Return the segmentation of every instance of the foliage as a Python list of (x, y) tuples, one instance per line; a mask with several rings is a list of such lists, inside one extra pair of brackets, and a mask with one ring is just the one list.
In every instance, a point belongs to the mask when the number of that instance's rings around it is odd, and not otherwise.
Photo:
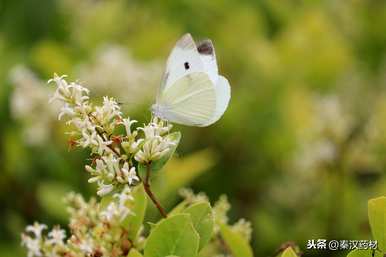
[(386, 219), (386, 197), (381, 197), (370, 200), (368, 205), (369, 211), (368, 209), (369, 220), (373, 236), (377, 241), (379, 250), (383, 253), (386, 252), (386, 229), (385, 225)]
[(291, 248), (293, 247), (289, 247), (285, 249), (282, 254), (281, 257), (297, 257), (297, 255), (293, 249)]
[[(172, 156), (182, 136), (179, 132), (169, 133), (172, 127), (156, 117), (149, 124), (132, 129), (132, 125), (137, 121), (123, 117), (119, 106), (113, 98), (104, 97), (102, 106), (94, 106), (90, 101), (88, 89), (75, 82), (68, 83), (63, 77), (56, 76), (51, 81), (55, 82), (57, 88), (50, 101), (58, 100), (62, 104), (59, 109), (59, 119), (67, 117), (67, 125), (71, 125), (71, 147), (89, 148), (92, 162), (84, 168), (92, 175), (88, 182), (98, 184), (97, 195), (102, 197), (99, 201), (93, 198), (86, 202), (82, 196), (73, 193), (66, 197), (70, 216), (70, 235), (66, 238), (66, 231), (57, 226), (46, 234), (42, 231), (47, 229), (47, 225), (36, 223), (27, 227), (22, 235), (22, 245), (26, 247), (29, 257), (48, 256), (109, 256), (113, 257), (142, 254), (146, 257), (182, 256), (187, 257), (207, 256), (200, 251), (207, 246), (213, 248), (218, 254), (227, 253), (232, 254), (236, 257), (253, 256), (249, 243), (250, 235), (250, 225), (244, 221), (232, 227), (227, 224), (226, 212), (230, 205), (224, 200), (220, 201), (213, 211), (206, 196), (195, 196), (190, 192), (184, 192), (187, 196), (180, 206), (168, 215), (152, 191), (150, 182), (151, 176), (158, 173)], [(163, 219), (152, 225), (148, 237), (143, 232), (147, 202), (147, 196), (158, 209)], [(124, 132), (119, 132), (118, 126), (123, 126)], [(226, 245), (219, 249), (220, 242)], [(215, 234), (214, 229), (215, 223), (218, 227)], [(243, 233), (237, 231), (241, 226)]]
[(385, 251), (385, 238), (386, 234), (385, 223), (385, 217), (386, 213), (385, 209), (386, 205), (386, 197), (382, 196), (377, 198), (371, 199), (368, 202), (368, 211), (369, 221), (371, 229), (373, 236), (377, 243), (377, 249), (356, 249), (350, 252), (347, 256), (350, 257), (359, 257), (372, 256), (377, 257), (384, 256)]

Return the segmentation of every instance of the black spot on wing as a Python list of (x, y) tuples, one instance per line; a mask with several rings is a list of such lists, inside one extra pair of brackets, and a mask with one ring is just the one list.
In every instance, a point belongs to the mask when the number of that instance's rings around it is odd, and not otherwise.
[(185, 62), (184, 65), (185, 70), (188, 70), (190, 67), (188, 62)]
[(211, 41), (212, 40), (204, 40), (200, 42), (199, 42), (197, 46), (197, 49), (200, 54), (209, 55), (213, 55), (214, 50), (213, 45)]

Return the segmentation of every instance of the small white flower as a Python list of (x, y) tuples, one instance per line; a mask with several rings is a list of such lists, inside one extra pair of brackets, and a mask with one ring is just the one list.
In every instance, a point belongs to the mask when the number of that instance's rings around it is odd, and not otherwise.
[(42, 256), (41, 248), (41, 244), (40, 240), (36, 238), (32, 239), (32, 238), (23, 234), (22, 235), (22, 245), (26, 247), (28, 252), (28, 254), (27, 252), (28, 257), (38, 257)]
[(88, 255), (92, 253), (93, 252), (94, 244), (93, 240), (89, 238), (87, 239), (85, 239), (81, 241), (79, 245), (79, 249), (84, 253)]
[(100, 156), (101, 155), (105, 152), (110, 152), (112, 151), (108, 146), (112, 144), (112, 141), (110, 140), (106, 140), (101, 137), (102, 136), (97, 135), (96, 139), (97, 141), (97, 147), (96, 154), (97, 152)]
[(67, 102), (69, 102), (75, 105), (79, 105), (88, 100), (88, 96), (89, 92), (87, 88), (85, 88), (79, 84), (73, 83), (68, 84), (64, 79), (67, 76), (62, 76), (60, 77), (55, 74), (54, 78), (49, 80), (48, 83), (54, 82), (57, 86), (57, 88), (54, 94), (50, 100), (50, 102), (57, 100)]
[(48, 228), (47, 227), (45, 224), (41, 224), (37, 222), (36, 221), (33, 225), (29, 225), (26, 227), (26, 231), (29, 232), (33, 233), (35, 237), (36, 238), (40, 239), (42, 235), (42, 231)]
[(90, 131), (84, 130), (83, 129), (82, 134), (83, 138), (81, 139), (80, 144), (81, 146), (85, 148), (90, 146), (90, 147), (98, 145), (97, 136), (97, 135), (96, 131), (88, 132)]
[(94, 162), (96, 162), (95, 168), (91, 167), (90, 165), (86, 165), (85, 167), (86, 171), (90, 173), (93, 177), (91, 177), (88, 181), (88, 183), (93, 183), (103, 179), (104, 178), (102, 178), (106, 170), (106, 166), (103, 160), (99, 159), (98, 159)]
[(125, 182), (126, 181), (130, 184), (128, 185), (132, 185), (134, 181), (139, 181), (139, 178), (137, 177), (136, 170), (134, 166), (130, 168), (127, 162), (125, 162), (122, 168), (122, 171)]
[(97, 159), (96, 162), (96, 167), (95, 169), (97, 173), (99, 173), (103, 172), (106, 168), (106, 166), (103, 160), (99, 159)]
[(124, 125), (126, 132), (126, 134), (129, 138), (132, 135), (131, 126), (138, 121), (134, 120), (129, 119), (131, 118), (124, 118), (126, 119), (121, 119), (123, 120), (119, 123), (123, 125)]
[(171, 141), (166, 139), (159, 136), (157, 136), (150, 139), (147, 139), (143, 145), (141, 150), (140, 150), (136, 153), (134, 157), (138, 162), (143, 163), (148, 163), (152, 161), (158, 160), (161, 158), (170, 151), (171, 147), (175, 144)]
[[(135, 140), (135, 138), (130, 138), (129, 141), (125, 141), (121, 144), (125, 151), (131, 154), (136, 153), (139, 149), (140, 146), (144, 140), (145, 139), (139, 139)], [(136, 133), (136, 131), (132, 134)]]
[(133, 183), (133, 181), (139, 181), (139, 177), (137, 175), (135, 167), (132, 167), (129, 171), (128, 177), (128, 181), (131, 186)]
[(146, 137), (147, 139), (155, 137), (157, 134), (157, 127), (152, 123), (148, 124), (149, 125), (142, 127), (144, 128), (138, 128), (143, 131), (145, 135), (145, 139)]
[(130, 187), (126, 186), (122, 191), (121, 193), (114, 194), (114, 198), (118, 199), (119, 205), (120, 206), (126, 206), (126, 203), (129, 201), (133, 201), (134, 199), (131, 194), (131, 190)]
[(134, 159), (140, 163), (148, 163), (149, 161), (143, 150), (140, 150), (135, 154)]
[(98, 189), (97, 193), (99, 196), (103, 196), (109, 194), (114, 188), (115, 187), (111, 184), (103, 184), (103, 182), (99, 181), (98, 185)]
[(62, 117), (65, 116), (73, 117), (76, 114), (74, 110), (69, 104), (65, 103), (66, 104), (62, 107), (61, 108), (58, 116), (58, 120), (61, 120)]
[(71, 83), (70, 83), (69, 87), (71, 94), (69, 97), (76, 103), (74, 104), (80, 104), (88, 100), (89, 99), (88, 94), (89, 94), (89, 90), (79, 84), (73, 82)]
[(75, 117), (68, 121), (67, 120), (67, 125), (74, 125), (77, 129), (79, 131), (86, 131), (86, 130), (90, 131), (94, 131), (95, 129), (95, 125), (91, 123), (87, 117), (81, 117), (83, 118)]
[(71, 94), (70, 93), (68, 89), (68, 85), (64, 78), (68, 76), (65, 75), (61, 76), (60, 77), (55, 74), (53, 79), (48, 80), (47, 84), (48, 83), (49, 84), (52, 82), (56, 83), (57, 87), (57, 89), (54, 94), (50, 99), (49, 102), (52, 102), (56, 100), (65, 101), (65, 97), (63, 96), (67, 96)]
[[(82, 116), (82, 118), (87, 118), (88, 114), (92, 111), (93, 107), (88, 101), (84, 101), (86, 102), (78, 103), (72, 107), (74, 108), (74, 109), (77, 114)], [(87, 120), (89, 120), (88, 118)]]
[(94, 183), (102, 179), (101, 178), (100, 176), (95, 176), (93, 177), (92, 177), (88, 179), (88, 183)]
[[(106, 97), (107, 96), (103, 97), (103, 105), (95, 108), (95, 113), (94, 111), (93, 115), (101, 124), (103, 126), (106, 128), (111, 129), (113, 128), (114, 124), (115, 123), (111, 122), (113, 119), (121, 116), (121, 113), (120, 108), (116, 101), (112, 98)], [(109, 127), (105, 127), (109, 125), (111, 126)]]
[(107, 206), (105, 210), (103, 210), (100, 214), (102, 218), (108, 221), (114, 220), (113, 219), (117, 213), (118, 212), (116, 203), (114, 201)]
[(66, 235), (65, 231), (59, 228), (60, 227), (54, 227), (48, 234), (48, 238), (47, 243), (55, 245), (63, 245)]
[(109, 204), (100, 214), (101, 218), (104, 219), (109, 222), (114, 221), (114, 219), (121, 221), (125, 219), (128, 215), (134, 215), (128, 207), (128, 202), (133, 201), (134, 199), (131, 194), (131, 189), (127, 186), (119, 193), (114, 194), (114, 199), (117, 199), (109, 203)]
[(106, 165), (107, 169), (107, 176), (110, 178), (118, 177), (121, 173), (120, 168), (119, 159), (112, 154), (110, 154), (106, 156), (102, 156), (102, 158)]

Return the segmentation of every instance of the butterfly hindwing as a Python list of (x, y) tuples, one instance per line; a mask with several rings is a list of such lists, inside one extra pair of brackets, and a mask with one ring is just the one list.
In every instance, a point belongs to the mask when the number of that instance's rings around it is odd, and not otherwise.
[(213, 124), (214, 123), (219, 120), (224, 113), (228, 106), (230, 100), (231, 90), (228, 80), (224, 77), (220, 75), (218, 79), (217, 83), (215, 87), (216, 91), (216, 109), (214, 114), (212, 118), (207, 125)]
[(195, 72), (181, 78), (171, 86), (161, 93), (159, 100), (159, 104), (164, 107), (165, 112), (163, 113), (163, 117), (176, 123), (195, 126), (205, 126), (212, 118), (216, 110), (216, 92), (212, 82), (207, 74), (202, 72)]

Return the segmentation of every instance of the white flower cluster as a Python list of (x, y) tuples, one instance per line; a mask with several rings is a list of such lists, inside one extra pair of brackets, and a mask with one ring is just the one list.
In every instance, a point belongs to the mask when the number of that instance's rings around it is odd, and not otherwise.
[(13, 87), (12, 95), (10, 97), (10, 111), (12, 118), (16, 120), (21, 124), (23, 140), (27, 145), (36, 146), (41, 146), (49, 141), (53, 123), (57, 112), (58, 106), (48, 104), (46, 99), (52, 94), (51, 89), (46, 87), (45, 82), (39, 80), (31, 70), (23, 66), (15, 66), (10, 72), (10, 81)]
[[(69, 134), (75, 139), (71, 140), (73, 144), (85, 148), (90, 148), (94, 159), (93, 163), (86, 165), (86, 169), (91, 175), (89, 182), (98, 184), (98, 195), (102, 196), (112, 192), (116, 185), (135, 185), (140, 179), (137, 175), (137, 171), (135, 166), (135, 162), (147, 164), (157, 160), (161, 158), (167, 154), (176, 143), (167, 135), (172, 126), (163, 121), (155, 118), (148, 124), (134, 129), (131, 128), (136, 121), (128, 118), (123, 118), (120, 107), (113, 98), (104, 97), (102, 106), (94, 106), (89, 100), (89, 90), (75, 82), (69, 83), (62, 77), (56, 76), (48, 82), (55, 82), (57, 87), (54, 95), (50, 101), (58, 100), (63, 103), (59, 115), (59, 119), (67, 116), (67, 124), (72, 125), (75, 129)], [(116, 135), (115, 133), (117, 126), (123, 126), (125, 129), (125, 135)]]
[(190, 204), (196, 203), (199, 202), (209, 202), (208, 196), (204, 193), (202, 192), (195, 194), (192, 189), (188, 188), (181, 188), (178, 193), (183, 198)]
[(155, 120), (142, 128), (138, 128), (144, 132), (145, 138), (140, 140), (142, 147), (135, 155), (134, 159), (141, 163), (146, 163), (151, 161), (158, 160), (168, 153), (171, 147), (176, 144), (172, 141), (171, 141), (169, 137), (165, 136), (171, 129), (171, 125), (165, 125), (163, 120), (159, 121), (156, 117)]
[[(226, 195), (222, 195), (216, 203), (213, 208), (215, 219), (216, 220), (220, 223), (225, 224), (227, 224), (229, 220), (227, 214), (231, 207), (231, 206)], [(214, 231), (218, 231), (220, 227), (216, 226)]]
[(159, 82), (158, 78), (162, 76), (162, 67), (161, 63), (155, 62), (140, 62), (131, 56), (126, 49), (118, 45), (108, 45), (97, 49), (94, 57), (89, 61), (80, 65), (78, 76), (83, 81), (88, 81), (91, 90), (97, 95), (112, 94), (118, 94), (121, 92), (130, 92), (130, 94), (119, 95), (119, 101), (129, 103), (123, 107), (126, 109), (132, 109), (141, 105), (147, 102), (154, 97), (153, 92), (156, 92), (156, 88)]
[(248, 221), (242, 218), (243, 219), (240, 219), (231, 227), (233, 231), (240, 234), (248, 241), (252, 240), (251, 239), (252, 229), (251, 223)]
[(69, 226), (71, 233), (70, 237), (66, 240), (66, 234), (64, 230), (57, 226), (47, 233), (42, 233), (48, 229), (46, 225), (37, 223), (26, 227), (25, 233), (22, 234), (22, 245), (26, 247), (28, 253), (28, 257), (49, 256), (70, 256), (74, 257), (89, 256), (103, 256), (97, 254), (102, 254), (109, 257), (113, 247), (124, 254), (126, 250), (121, 246), (127, 244), (125, 237), (121, 240), (116, 240), (128, 232), (121, 225), (121, 221), (133, 214), (129, 207), (133, 199), (130, 188), (127, 186), (119, 193), (115, 194), (113, 198), (107, 206), (103, 206), (93, 198), (88, 203), (78, 194), (71, 193), (67, 196), (66, 201), (69, 206), (68, 210), (70, 214), (70, 222)]
[(348, 137), (353, 127), (353, 119), (349, 113), (344, 109), (341, 101), (338, 96), (330, 95), (331, 96), (315, 97), (313, 120), (307, 135), (303, 135), (299, 140), (299, 151), (296, 153), (294, 163), (296, 167), (300, 172), (304, 171), (308, 173), (309, 170), (317, 169), (331, 163), (337, 158), (339, 145), (343, 144)]
[(103, 210), (100, 214), (102, 219), (108, 222), (113, 222), (115, 218), (120, 221), (122, 221), (129, 215), (133, 215), (129, 208), (127, 208), (129, 202), (133, 201), (134, 199), (131, 194), (131, 190), (127, 185), (122, 191), (121, 193), (114, 194), (114, 198), (118, 200), (117, 201), (113, 201), (109, 203), (105, 210)]
[[(27, 248), (29, 257), (40, 256), (69, 256), (73, 257), (90, 256), (126, 256), (131, 247), (141, 245), (142, 236), (132, 242), (128, 238), (128, 230), (123, 225), (129, 216), (134, 215), (130, 208), (133, 204), (134, 199), (130, 189), (142, 180), (137, 173), (139, 164), (148, 165), (164, 157), (176, 146), (177, 142), (169, 132), (172, 126), (157, 118), (153, 118), (150, 123), (140, 127), (133, 128), (133, 124), (137, 121), (122, 117), (120, 107), (113, 98), (104, 97), (102, 105), (94, 105), (89, 98), (89, 90), (78, 83), (67, 83), (64, 77), (55, 76), (50, 82), (56, 83), (56, 90), (50, 101), (57, 101), (61, 103), (59, 114), (59, 119), (66, 119), (68, 125), (72, 127), (70, 145), (91, 149), (92, 162), (84, 168), (91, 174), (90, 183), (98, 183), (98, 195), (103, 196), (115, 191), (111, 198), (107, 196), (99, 203), (93, 198), (87, 202), (78, 194), (70, 194), (67, 199), (70, 215), (70, 235), (67, 241), (65, 232), (59, 228), (55, 228), (44, 236), (42, 231), (48, 227), (44, 225), (37, 224), (28, 227), (23, 235), (23, 245)], [(125, 133), (120, 133), (123, 129)]]
[[(227, 214), (231, 207), (230, 203), (225, 195), (221, 195), (219, 199), (214, 205), (213, 210), (216, 222), (214, 223), (216, 224), (214, 228), (216, 234), (217, 233), (218, 233), (220, 229), (218, 224), (228, 224), (229, 220)], [(251, 223), (248, 221), (244, 219), (240, 219), (234, 224), (230, 226), (231, 229), (242, 236), (248, 241), (252, 240), (251, 239), (252, 230)]]
[(98, 185), (98, 189), (97, 194), (101, 196), (105, 195), (113, 191), (115, 184), (125, 184), (134, 185), (135, 181), (139, 181), (139, 177), (137, 175), (135, 167), (130, 168), (128, 162), (125, 161), (123, 165), (120, 164), (121, 158), (115, 155), (110, 153), (109, 155), (104, 155), (95, 161), (95, 167), (89, 166), (91, 165), (86, 165), (86, 170), (93, 176), (87, 181), (90, 183), (96, 182)]
[(119, 193), (115, 194), (109, 203), (105, 206), (97, 202), (93, 197), (88, 203), (78, 194), (70, 194), (67, 198), (67, 202), (70, 206), (69, 211), (71, 215), (69, 226), (72, 234), (68, 241), (69, 248), (78, 255), (74, 254), (74, 256), (110, 256), (111, 251), (117, 251), (118, 256), (125, 254), (119, 251), (127, 251), (121, 246), (126, 244), (127, 237), (123, 236), (127, 233), (126, 229), (121, 226), (121, 222), (127, 217), (133, 214), (129, 207), (133, 199), (130, 188), (127, 186)]
[[(66, 234), (64, 230), (60, 229), (60, 227), (55, 227), (49, 232), (47, 236), (43, 236), (43, 231), (47, 229), (46, 225), (35, 222), (34, 224), (26, 227), (26, 231), (22, 235), (22, 245), (26, 247), (28, 252), (28, 257), (41, 256), (48, 256), (47, 252), (48, 253), (59, 252), (65, 250), (65, 245), (64, 241), (66, 237)], [(55, 255), (49, 255), (52, 256), (57, 256)]]

